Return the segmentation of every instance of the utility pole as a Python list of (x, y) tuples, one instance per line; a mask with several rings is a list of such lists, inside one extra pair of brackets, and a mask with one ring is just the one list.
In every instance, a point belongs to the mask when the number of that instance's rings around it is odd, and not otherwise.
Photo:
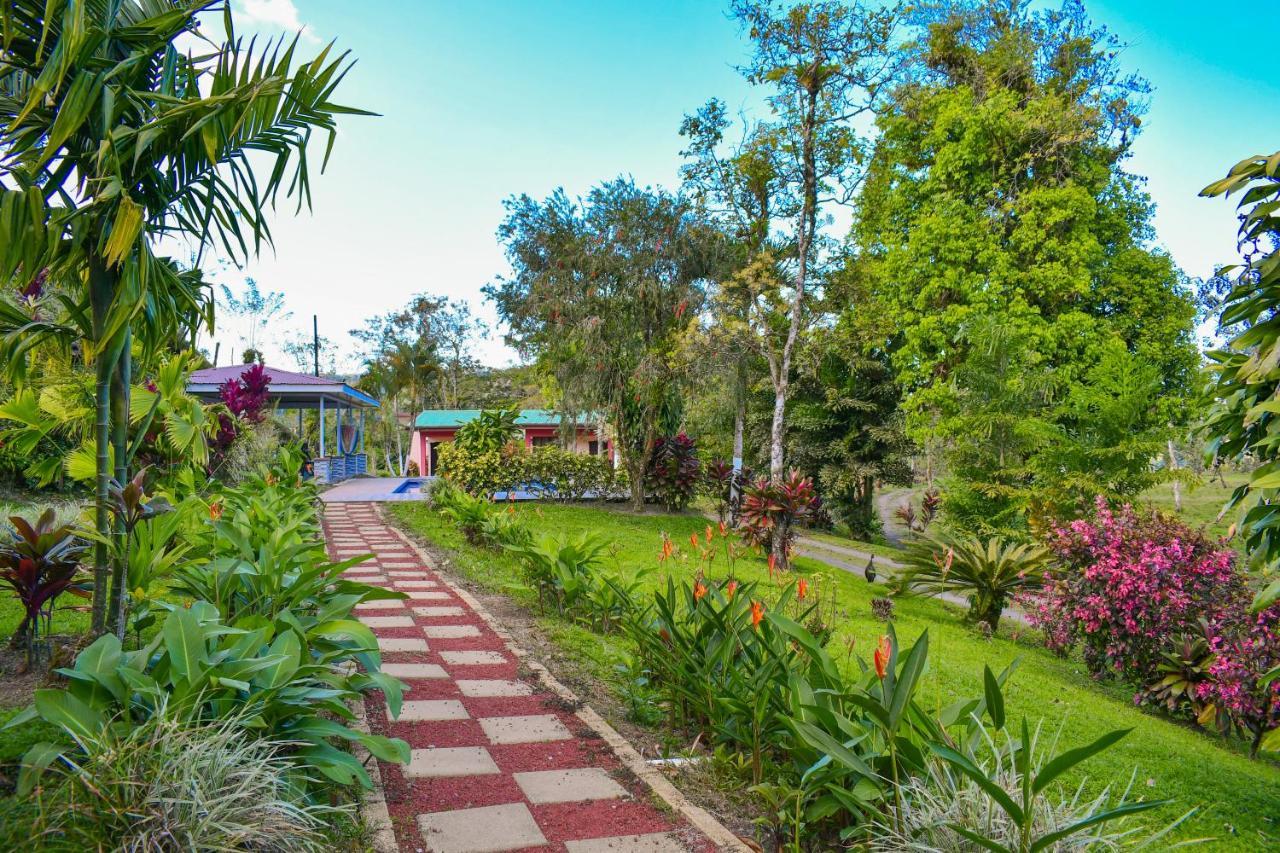
[(318, 324), (317, 315), (313, 315), (313, 346), (314, 368), (314, 375), (320, 377), (319, 356), (319, 347)]
[(220, 350), (220, 342), (215, 342), (215, 348), (213, 358), (213, 367), (218, 367), (218, 362)]

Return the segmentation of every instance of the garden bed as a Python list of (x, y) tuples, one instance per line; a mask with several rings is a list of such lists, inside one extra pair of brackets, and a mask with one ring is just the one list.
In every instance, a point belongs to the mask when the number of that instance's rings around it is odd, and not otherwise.
[[(1148, 798), (1169, 798), (1174, 802), (1149, 816), (1152, 825), (1170, 822), (1194, 806), (1201, 810), (1177, 830), (1176, 838), (1215, 837), (1207, 849), (1252, 850), (1272, 844), (1280, 834), (1275, 815), (1280, 814), (1280, 768), (1267, 759), (1252, 761), (1240, 754), (1246, 746), (1237, 740), (1226, 741), (1134, 708), (1129, 690), (1090, 679), (1079, 661), (1057, 658), (1043, 649), (1036, 633), (1012, 624), (988, 641), (962, 625), (955, 608), (933, 600), (907, 599), (897, 602), (897, 631), (906, 640), (928, 628), (933, 653), (920, 687), (922, 701), (939, 708), (960, 697), (980, 694), (983, 664), (998, 671), (1018, 657), (1022, 662), (1006, 688), (1010, 712), (1044, 718), (1050, 733), (1059, 730), (1062, 743), (1084, 743), (1118, 727), (1135, 729), (1125, 740), (1082, 767), (1073, 780), (1087, 776), (1086, 789), (1097, 791), (1106, 780), (1122, 785), (1136, 772), (1135, 789)], [(512, 602), (491, 605), (515, 625), (509, 607), (525, 611), (522, 630), (541, 633), (543, 653), (562, 669), (562, 676), (603, 709), (637, 743), (664, 741), (656, 730), (626, 726), (625, 684), (613, 667), (626, 649), (622, 638), (598, 636), (552, 617), (535, 618), (536, 596), (523, 584), (517, 562), (512, 557), (467, 544), (453, 526), (424, 505), (398, 505), (388, 511), (408, 529), (450, 555), (457, 571)], [(677, 543), (702, 530), (706, 520), (694, 516), (632, 515), (607, 508), (542, 504), (513, 510), (532, 524), (535, 535), (595, 533), (609, 543), (603, 565), (632, 576), (657, 566), (660, 536), (665, 531)], [(882, 596), (885, 588), (799, 558), (796, 573), (834, 588), (841, 617), (830, 648), (839, 649), (851, 641), (857, 653), (868, 654), (883, 626), (870, 612), (870, 598)], [(762, 559), (740, 560), (737, 574), (745, 580), (759, 580), (767, 575)], [(739, 807), (730, 800), (706, 804), (718, 813)], [(834, 654), (843, 669), (856, 670), (856, 662), (842, 654)], [(714, 779), (704, 792), (693, 786), (689, 793), (696, 798), (714, 790)], [(641, 583), (654, 588), (661, 577), (655, 573)], [(685, 565), (683, 575), (692, 576), (693, 568)]]

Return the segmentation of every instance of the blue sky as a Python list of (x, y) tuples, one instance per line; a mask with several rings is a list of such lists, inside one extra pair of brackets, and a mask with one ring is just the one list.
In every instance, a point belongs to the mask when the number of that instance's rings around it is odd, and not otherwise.
[[(680, 118), (714, 95), (736, 108), (754, 109), (758, 98), (734, 71), (747, 48), (720, 0), (637, 2), (546, 0), (458, 3), (435, 0), (233, 0), (239, 27), (269, 33), (302, 26), (313, 47), (332, 38), (360, 60), (340, 89), (343, 102), (381, 113), (381, 117), (345, 119), (329, 170), (314, 182), (314, 212), (295, 217), (289, 204), (274, 219), (276, 250), (218, 279), (235, 284), (244, 273), (285, 294), (293, 316), (271, 330), (268, 360), (287, 364), (273, 347), (319, 318), (321, 332), (343, 344), (349, 363), (359, 360), (345, 334), (366, 317), (399, 307), (415, 292), (431, 292), (469, 300), (481, 316), (494, 319), (479, 290), (506, 267), (495, 236), (504, 198), (519, 192), (542, 197), (559, 185), (576, 194), (605, 178), (628, 173), (641, 183), (677, 185)], [(1265, 36), (1280, 27), (1280, 5), (1251, 2), (1092, 0), (1087, 9), (1126, 41), (1125, 66), (1146, 76), (1157, 88), (1128, 169), (1149, 178), (1148, 189), (1157, 205), (1157, 240), (1190, 275), (1208, 275), (1216, 264), (1233, 260), (1235, 223), (1230, 203), (1196, 198), (1199, 189), (1243, 156), (1280, 149), (1280, 76)], [(481, 356), (495, 365), (512, 359), (497, 330), (479, 347)], [(238, 349), (233, 323), (217, 334), (225, 352)]]

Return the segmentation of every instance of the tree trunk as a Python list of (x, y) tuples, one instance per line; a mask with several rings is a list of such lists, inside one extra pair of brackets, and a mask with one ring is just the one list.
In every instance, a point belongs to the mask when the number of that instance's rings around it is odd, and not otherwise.
[[(116, 482), (123, 486), (129, 479), (128, 440), (131, 370), (131, 335), (127, 326), (121, 334), (120, 352), (112, 375), (110, 408), (111, 416), (111, 441), (114, 458), (114, 474)], [(126, 601), (124, 588), (127, 584), (127, 534), (124, 518), (116, 517), (112, 536), (115, 540), (109, 604), (109, 626), (122, 641), (125, 629), (124, 610)]]
[[(818, 82), (812, 82), (809, 87), (802, 132), (803, 136), (801, 160), (802, 182), (802, 207), (797, 230), (797, 270), (789, 327), (774, 378), (775, 402), (771, 427), (770, 475), (775, 484), (784, 478), (784, 456), (785, 412), (793, 350), (798, 339), (803, 316), (803, 305), (806, 291), (809, 257), (816, 222), (818, 185), (816, 169), (815, 135), (817, 118)], [(781, 566), (786, 564), (786, 537), (775, 537), (772, 550)]]
[(110, 385), (119, 351), (105, 339), (108, 317), (117, 282), (117, 275), (96, 257), (91, 257), (89, 264), (90, 303), (95, 364), (95, 529), (100, 538), (94, 548), (93, 593), (91, 609), (91, 632), (95, 635), (103, 634), (106, 626), (109, 565), (107, 541), (110, 535), (109, 488), (112, 473), (110, 447)]
[(737, 365), (732, 473), (729, 494), (729, 515), (732, 526), (737, 526), (742, 499), (741, 486), (743, 462), (746, 404), (745, 381), (745, 359), (739, 358)]
[(1170, 438), (1167, 442), (1168, 459), (1170, 471), (1175, 473), (1175, 477), (1172, 480), (1172, 489), (1174, 505), (1176, 511), (1181, 513), (1182, 505), (1180, 482), (1176, 477), (1176, 473), (1178, 469), (1177, 459), (1173, 440)]

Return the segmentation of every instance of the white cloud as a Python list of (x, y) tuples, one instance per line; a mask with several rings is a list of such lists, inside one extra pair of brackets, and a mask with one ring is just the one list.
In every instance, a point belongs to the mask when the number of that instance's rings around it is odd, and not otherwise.
[(298, 10), (293, 0), (242, 0), (234, 9), (236, 25), (243, 24), (252, 27), (281, 29), (293, 33), (302, 32), (304, 38), (314, 41), (316, 37), (301, 21)]

